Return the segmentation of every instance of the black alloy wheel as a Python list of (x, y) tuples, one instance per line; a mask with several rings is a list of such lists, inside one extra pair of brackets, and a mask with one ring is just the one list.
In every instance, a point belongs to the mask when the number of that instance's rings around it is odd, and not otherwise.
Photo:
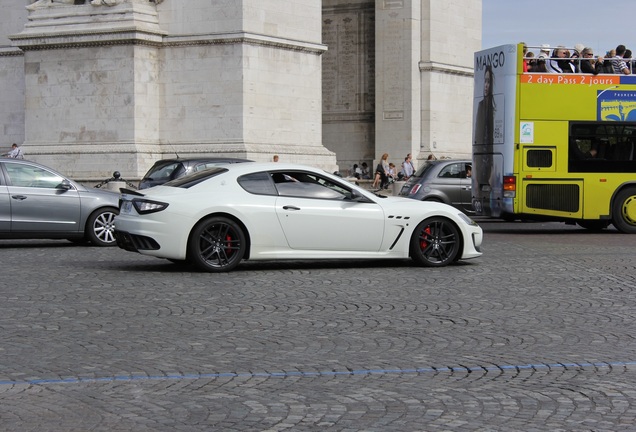
[(459, 230), (452, 221), (443, 217), (432, 217), (421, 222), (415, 230), (411, 239), (410, 248), (411, 258), (417, 263), (423, 266), (436, 267), (444, 266), (456, 261), (459, 257), (461, 242)]
[(246, 247), (246, 237), (241, 227), (234, 221), (228, 218), (212, 216), (201, 221), (193, 228), (188, 244), (188, 258), (200, 270), (211, 272), (225, 272), (230, 271), (239, 265), (245, 253)]

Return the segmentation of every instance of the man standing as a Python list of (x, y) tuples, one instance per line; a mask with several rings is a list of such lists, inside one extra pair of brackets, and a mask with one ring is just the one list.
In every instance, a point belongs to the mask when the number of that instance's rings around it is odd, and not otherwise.
[(626, 49), (625, 45), (617, 45), (616, 51), (616, 55), (612, 59), (612, 65), (614, 74), (622, 74), (629, 75), (631, 72), (623, 58), (625, 53)]

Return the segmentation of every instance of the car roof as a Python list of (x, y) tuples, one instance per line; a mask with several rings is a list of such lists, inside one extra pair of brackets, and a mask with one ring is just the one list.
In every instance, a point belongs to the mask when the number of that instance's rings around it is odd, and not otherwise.
[[(322, 176), (340, 181), (345, 180), (340, 177), (334, 175), (322, 169), (311, 166), (299, 164), (274, 162), (248, 162), (244, 163), (229, 164), (221, 167), (211, 168), (207, 170), (199, 172), (198, 174), (211, 173), (216, 169), (219, 175), (228, 174), (232, 176), (239, 177), (243, 175), (261, 172), (290, 171), (307, 171)], [(168, 186), (178, 178), (167, 183)], [(185, 179), (186, 177), (180, 178)]]
[(251, 160), (239, 158), (229, 157), (194, 157), (182, 158), (176, 157), (178, 158), (173, 158), (161, 159), (155, 162), (154, 165), (160, 164), (164, 164), (176, 162), (218, 162), (222, 161), (239, 162), (251, 162)]
[(312, 166), (292, 163), (270, 162), (246, 162), (244, 163), (228, 165), (222, 167), (230, 172), (243, 173), (263, 171), (286, 170), (299, 170), (310, 171), (321, 174), (331, 174), (324, 170)]
[(436, 160), (426, 161), (433, 164), (437, 164), (460, 163), (472, 163), (472, 159), (443, 159), (439, 160)]

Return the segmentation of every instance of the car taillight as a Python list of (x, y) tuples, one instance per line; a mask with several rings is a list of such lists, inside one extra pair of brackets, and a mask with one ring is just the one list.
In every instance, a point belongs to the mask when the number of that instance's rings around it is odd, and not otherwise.
[(516, 177), (514, 176), (504, 176), (503, 179), (503, 196), (506, 198), (514, 198), (516, 195)]
[(140, 214), (146, 214), (150, 213), (159, 212), (167, 208), (169, 204), (160, 202), (142, 199), (133, 199), (132, 202), (136, 210)]
[(419, 184), (417, 184), (413, 186), (410, 191), (409, 194), (413, 195), (417, 194), (417, 193), (421, 187), (421, 185)]

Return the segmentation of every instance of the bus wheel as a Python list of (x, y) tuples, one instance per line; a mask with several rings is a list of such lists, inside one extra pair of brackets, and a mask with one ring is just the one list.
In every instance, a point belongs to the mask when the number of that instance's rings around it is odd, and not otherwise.
[(623, 190), (616, 195), (612, 205), (612, 222), (618, 230), (624, 233), (632, 233), (636, 234), (636, 188), (631, 187)]
[(603, 229), (607, 228), (610, 222), (603, 220), (580, 220), (576, 222), (580, 226), (588, 230), (596, 232), (602, 231)]

